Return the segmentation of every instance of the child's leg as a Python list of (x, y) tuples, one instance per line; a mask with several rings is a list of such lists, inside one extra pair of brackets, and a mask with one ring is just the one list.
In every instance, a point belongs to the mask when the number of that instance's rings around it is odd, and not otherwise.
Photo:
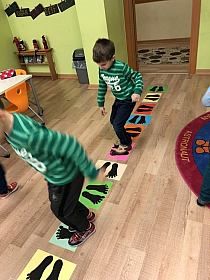
[(132, 112), (135, 105), (135, 104), (136, 103), (129, 100), (120, 101), (122, 100), (116, 100), (114, 104), (113, 105), (113, 110), (111, 114), (110, 120), (117, 135), (119, 139), (121, 144), (126, 146), (130, 146), (132, 142), (132, 140), (130, 136), (126, 131), (124, 127), (127, 120)]
[(208, 87), (207, 91), (206, 91), (201, 100), (202, 104), (205, 106), (209, 107), (210, 105), (210, 87)]
[(65, 224), (78, 230), (78, 231), (82, 231), (86, 230), (89, 225), (89, 222), (87, 218), (89, 211), (83, 204), (79, 202), (79, 199), (83, 184), (84, 178), (81, 174), (75, 178), (72, 182), (67, 185), (63, 186), (55, 186), (49, 183), (48, 182), (49, 197), (51, 204), (51, 209), (54, 214), (59, 220)]
[(7, 181), (6, 183), (5, 173), (2, 165), (0, 163), (0, 194), (7, 194), (8, 192)]
[[(204, 203), (204, 205), (208, 203), (205, 203), (206, 202), (210, 203), (210, 159), (209, 162), (205, 171), (204, 177), (203, 178), (203, 182), (201, 188), (200, 194), (199, 196), (198, 203), (199, 205), (199, 201)], [(200, 206), (202, 206), (201, 204)]]

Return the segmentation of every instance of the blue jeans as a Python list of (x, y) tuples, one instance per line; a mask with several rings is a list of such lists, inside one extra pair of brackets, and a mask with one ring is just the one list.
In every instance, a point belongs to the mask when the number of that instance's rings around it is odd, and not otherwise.
[(126, 100), (119, 100), (117, 98), (112, 106), (112, 110), (110, 118), (110, 121), (114, 129), (116, 134), (119, 139), (121, 144), (126, 146), (131, 145), (132, 141), (131, 137), (126, 131), (124, 127), (125, 124), (128, 119), (134, 108), (136, 103), (131, 100), (132, 99)]
[(201, 200), (210, 202), (210, 158), (207, 166), (203, 177), (203, 181), (201, 187), (200, 196), (199, 196)]
[(8, 191), (7, 182), (5, 176), (5, 172), (2, 165), (0, 163), (0, 194), (6, 194)]

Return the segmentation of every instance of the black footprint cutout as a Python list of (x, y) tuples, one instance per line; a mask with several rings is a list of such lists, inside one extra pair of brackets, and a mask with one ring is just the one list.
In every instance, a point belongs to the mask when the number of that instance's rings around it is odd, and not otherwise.
[(155, 101), (160, 99), (158, 98), (153, 98), (149, 97), (151, 98), (145, 97), (146, 101), (147, 100)]
[(83, 191), (82, 194), (82, 196), (90, 200), (93, 204), (97, 204), (101, 202), (102, 202), (105, 197), (103, 196), (90, 194), (89, 192)]
[(134, 116), (133, 118), (129, 119), (129, 122), (135, 124), (137, 120), (139, 117), (140, 116)]
[(153, 109), (153, 107), (145, 105), (142, 105), (137, 108), (137, 112), (142, 113), (147, 112), (151, 112)]
[(59, 260), (56, 261), (53, 267), (53, 269), (51, 273), (46, 280), (58, 280), (59, 278), (60, 273), (63, 265), (63, 261), (59, 259)]
[(130, 137), (134, 138), (138, 136), (139, 136), (140, 133), (138, 131), (137, 133), (133, 132), (127, 132), (130, 136)]
[(34, 270), (27, 274), (26, 280), (37, 280), (41, 279), (43, 273), (46, 268), (53, 260), (53, 256), (47, 256)]
[(140, 121), (139, 119), (138, 124), (142, 124), (146, 123), (146, 121), (145, 116), (141, 116)]
[(90, 190), (95, 190), (102, 193), (107, 194), (109, 189), (107, 185), (106, 184), (104, 185), (89, 185), (85, 188), (87, 189)]
[(68, 230), (69, 229), (62, 227), (64, 226), (60, 226), (56, 233), (56, 237), (58, 240), (63, 239), (68, 239), (74, 234)]
[(106, 171), (107, 167), (111, 164), (110, 162), (106, 162), (98, 169), (105, 169)]
[(148, 91), (155, 92), (157, 91), (159, 87), (158, 86), (154, 86)]
[(159, 98), (160, 96), (160, 94), (148, 94), (147, 93), (146, 98)]
[(115, 162), (112, 166), (112, 168), (108, 173), (106, 176), (106, 177), (111, 178), (113, 178), (117, 176), (117, 174), (118, 164), (116, 163)]
[(133, 128), (126, 128), (126, 132), (133, 131), (140, 132), (143, 130), (139, 127), (135, 127)]
[(159, 87), (157, 91), (158, 92), (163, 92), (164, 91), (163, 86), (159, 86)]

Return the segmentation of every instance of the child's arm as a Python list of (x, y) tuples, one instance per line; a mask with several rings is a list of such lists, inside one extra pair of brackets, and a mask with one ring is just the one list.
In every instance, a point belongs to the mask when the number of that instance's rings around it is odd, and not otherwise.
[(141, 73), (137, 71), (135, 71), (130, 67), (126, 64), (125, 65), (123, 71), (123, 72), (125, 76), (128, 80), (132, 80), (135, 85), (134, 92), (135, 97), (137, 94), (140, 98), (140, 96), (143, 90), (143, 81)]
[(97, 99), (98, 105), (100, 109), (102, 115), (104, 116), (106, 113), (104, 105), (106, 92), (107, 92), (107, 85), (101, 77), (100, 74), (100, 69), (99, 71), (99, 83), (98, 94)]
[(30, 137), (29, 142), (31, 147), (34, 147), (37, 153), (42, 153), (51, 154), (58, 159), (61, 158), (65, 161), (66, 159), (69, 163), (73, 162), (75, 166), (77, 166), (83, 175), (91, 179), (95, 179), (98, 175), (98, 171), (92, 161), (88, 157), (84, 149), (75, 137), (54, 131), (48, 130), (39, 130), (36, 134)]

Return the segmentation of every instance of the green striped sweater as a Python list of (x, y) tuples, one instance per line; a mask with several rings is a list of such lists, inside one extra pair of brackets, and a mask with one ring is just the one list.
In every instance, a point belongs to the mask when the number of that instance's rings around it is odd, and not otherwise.
[(86, 178), (95, 179), (98, 173), (94, 164), (88, 158), (84, 149), (74, 137), (67, 135), (48, 129), (37, 122), (26, 116), (19, 114), (13, 114), (14, 118), (14, 122), (12, 130), (8, 136), (7, 134), (7, 139), (17, 154), (39, 172), (43, 174), (46, 180), (51, 183), (57, 185), (63, 185), (71, 182), (78, 174), (80, 171)]
[(111, 89), (113, 94), (116, 98), (120, 100), (131, 99), (131, 95), (134, 93), (141, 95), (143, 88), (143, 83), (142, 76), (140, 72), (135, 71), (131, 68), (125, 63), (117, 60), (115, 60), (111, 67), (107, 70), (99, 69), (99, 85), (97, 101), (99, 107), (103, 107), (104, 105), (105, 99), (105, 95), (107, 91), (107, 87), (108, 85)]

